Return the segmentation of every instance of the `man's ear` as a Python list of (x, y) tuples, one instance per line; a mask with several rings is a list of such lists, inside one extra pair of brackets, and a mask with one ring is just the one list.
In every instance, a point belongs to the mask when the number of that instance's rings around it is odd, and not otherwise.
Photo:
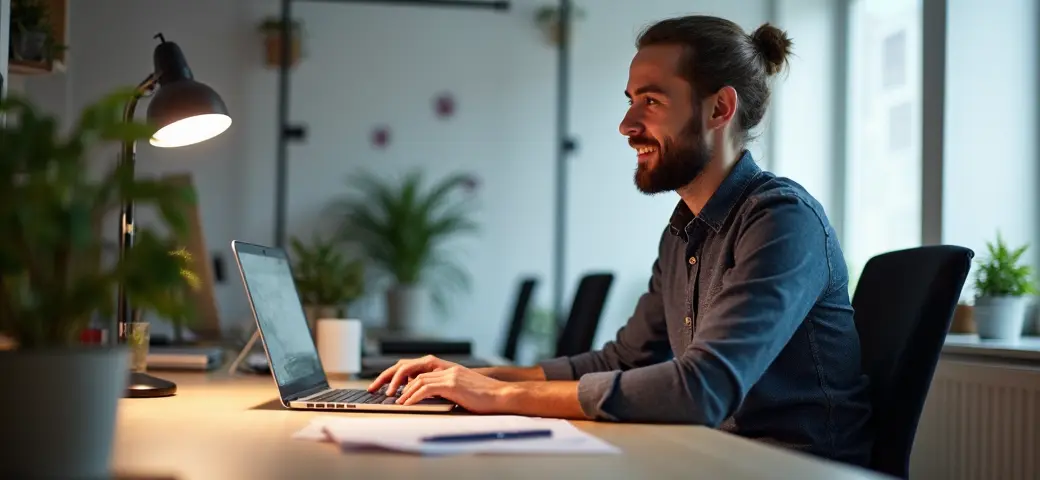
[(706, 125), (707, 129), (712, 130), (725, 127), (733, 118), (736, 113), (738, 106), (738, 98), (736, 90), (730, 86), (724, 86), (715, 93), (706, 99), (709, 103), (705, 107), (712, 113), (706, 120)]

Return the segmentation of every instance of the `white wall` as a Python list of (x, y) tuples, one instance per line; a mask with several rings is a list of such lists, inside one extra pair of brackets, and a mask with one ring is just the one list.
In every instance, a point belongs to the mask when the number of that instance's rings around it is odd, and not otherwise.
[(821, 202), (832, 222), (839, 221), (844, 213), (839, 210), (837, 198), (841, 186), (834, 183), (834, 141), (839, 133), (834, 125), (835, 109), (835, 46), (837, 41), (833, 24), (837, 7), (832, 0), (776, 0), (777, 25), (787, 31), (793, 42), (793, 54), (789, 59), (789, 70), (776, 78), (772, 125), (776, 150), (772, 167), (777, 174), (794, 179)]
[(8, 57), (10, 34), (10, 0), (0, 0), (0, 73), (3, 77), (3, 84), (0, 88), (0, 99), (6, 94), (9, 82), (8, 67)]
[[(980, 260), (986, 257), (985, 242), (995, 240), (998, 228), (1009, 245), (1015, 246), (1031, 242), (1028, 260), (1034, 264), (1040, 259), (1038, 190), (1038, 110), (1038, 47), (1038, 3), (1033, 0), (996, 0), (986, 3), (949, 1), (948, 9), (945, 118), (943, 220), (943, 241), (972, 248)], [(974, 293), (969, 280), (963, 295), (968, 298)]]
[[(508, 13), (414, 7), (296, 3), (293, 9), (306, 26), (306, 57), (292, 74), (292, 120), (308, 126), (308, 140), (290, 147), (288, 233), (306, 236), (315, 228), (325, 228), (318, 212), (341, 191), (343, 176), (363, 166), (381, 174), (421, 165), (432, 178), (462, 169), (480, 176), (480, 237), (465, 243), (465, 264), (473, 277), (474, 290), (457, 301), (453, 320), (431, 324), (444, 335), (474, 337), (478, 353), (496, 353), (519, 275), (534, 274), (543, 278), (535, 300), (547, 307), (551, 296), (555, 93), (555, 49), (544, 41), (533, 20), (535, 10), (547, 2), (516, 0)], [(197, 78), (220, 91), (236, 122), (226, 134), (203, 144), (167, 151), (141, 145), (137, 168), (141, 175), (187, 170), (195, 174), (207, 243), (211, 251), (227, 256), (230, 239), (272, 242), (273, 230), (277, 71), (262, 66), (262, 47), (254, 26), (264, 16), (277, 13), (277, 2), (267, 0), (151, 2), (99, 0), (71, 3), (69, 70), (63, 77), (28, 82), (34, 96), (60, 98), (71, 115), (112, 88), (136, 84), (150, 71), (155, 32), (181, 45)], [(579, 275), (590, 270), (612, 270), (618, 275), (596, 343), (609, 339), (630, 314), (648, 279), (659, 235), (677, 199), (673, 194), (646, 198), (632, 186), (633, 157), (617, 128), (626, 107), (623, 91), (636, 33), (651, 21), (680, 13), (710, 13), (732, 18), (750, 31), (767, 19), (766, 0), (748, 2), (656, 0), (638, 3), (614, 0), (582, 3), (587, 16), (575, 27), (571, 127), (581, 146), (571, 162), (565, 301), (569, 302)], [(240, 283), (233, 277), (216, 289), (224, 326), (249, 319)], [(457, 116), (447, 122), (434, 119), (429, 109), (433, 95), (449, 90), (458, 100)], [(390, 124), (394, 141), (387, 150), (372, 150), (367, 139), (373, 125)], [(379, 292), (358, 307), (360, 317), (382, 316)], [(762, 140), (752, 148), (764, 164), (770, 162)]]

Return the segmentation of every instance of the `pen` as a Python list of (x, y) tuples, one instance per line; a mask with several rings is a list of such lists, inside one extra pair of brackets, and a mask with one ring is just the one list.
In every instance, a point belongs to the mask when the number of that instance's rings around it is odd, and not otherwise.
[(546, 429), (541, 430), (500, 431), (498, 432), (474, 433), (462, 434), (440, 435), (430, 436), (422, 438), (422, 442), (437, 442), (442, 443), (465, 442), (493, 440), (527, 439), (532, 438), (550, 437), (553, 431)]

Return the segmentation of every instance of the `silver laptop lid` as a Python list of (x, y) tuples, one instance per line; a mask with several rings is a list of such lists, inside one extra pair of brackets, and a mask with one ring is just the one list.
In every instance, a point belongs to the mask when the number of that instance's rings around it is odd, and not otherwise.
[(295, 286), (289, 259), (284, 249), (240, 242), (236, 240), (231, 243), (243, 282), (278, 389), (283, 402), (329, 388), (328, 382), (306, 320), (302, 305)]

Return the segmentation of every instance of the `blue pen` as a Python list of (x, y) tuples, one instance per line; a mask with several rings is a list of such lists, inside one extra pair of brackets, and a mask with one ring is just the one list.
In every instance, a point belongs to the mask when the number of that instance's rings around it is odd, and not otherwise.
[(499, 440), (524, 439), (535, 438), (550, 437), (553, 431), (546, 429), (540, 430), (503, 431), (495, 432), (444, 435), (438, 435), (421, 438), (423, 442), (453, 443), (454, 442), (472, 442), (476, 441)]

